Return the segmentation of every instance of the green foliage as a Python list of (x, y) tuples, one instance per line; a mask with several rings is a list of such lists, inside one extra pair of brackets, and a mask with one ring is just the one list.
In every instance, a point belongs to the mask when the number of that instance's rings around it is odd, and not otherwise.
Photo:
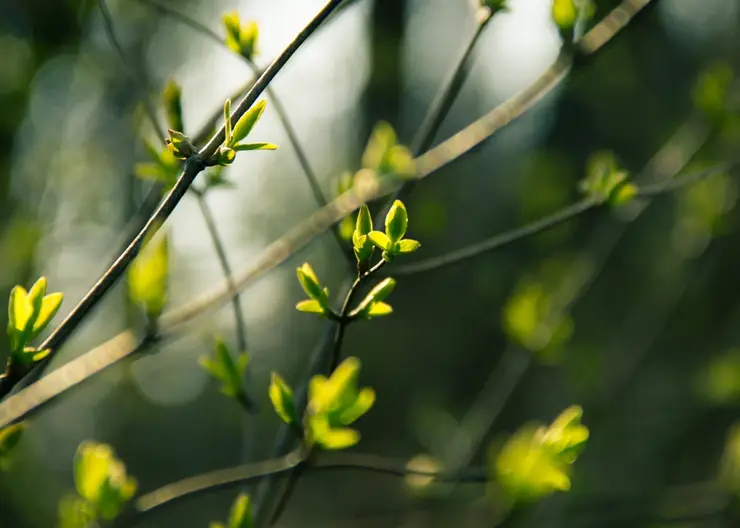
[(376, 285), (349, 315), (352, 319), (357, 318), (370, 319), (376, 317), (388, 315), (392, 312), (392, 307), (383, 301), (392, 291), (396, 284), (393, 278), (388, 277)]
[(299, 282), (310, 299), (298, 302), (296, 308), (300, 311), (308, 313), (314, 313), (325, 316), (331, 315), (331, 310), (329, 304), (329, 292), (328, 288), (322, 287), (310, 264), (304, 263), (301, 267), (297, 268), (297, 274)]
[(725, 404), (740, 401), (740, 348), (732, 348), (719, 356), (711, 359), (705, 369), (701, 371), (699, 381), (699, 390), (702, 396), (712, 403)]
[(12, 289), (9, 297), (7, 334), (10, 348), (10, 362), (28, 365), (39, 360), (48, 355), (49, 350), (39, 351), (27, 345), (34, 339), (46, 328), (61, 306), (63, 295), (58, 292), (47, 294), (47, 281), (45, 277), (40, 277), (28, 292), (19, 284)]
[(235, 11), (223, 15), (222, 20), (226, 33), (226, 37), (225, 42), (229, 49), (251, 61), (252, 61), (258, 52), (258, 47), (259, 29), (257, 23), (253, 21), (249, 21), (242, 25), (237, 12)]
[(571, 30), (578, 20), (579, 16), (583, 16), (587, 19), (591, 18), (595, 11), (595, 6), (592, 0), (553, 0), (552, 7), (552, 18), (561, 31)]
[(395, 200), (385, 219), (385, 233), (378, 231), (372, 231), (367, 235), (373, 244), (383, 251), (382, 255), (383, 259), (389, 262), (397, 256), (410, 253), (416, 251), (421, 245), (418, 241), (410, 239), (403, 239), (406, 233), (408, 225), (408, 215), (404, 204), (399, 200)]
[(299, 423), (299, 419), (296, 411), (292, 389), (290, 388), (279, 374), (273, 372), (271, 378), (271, 384), (269, 388), (269, 396), (275, 410), (279, 417), (286, 423), (290, 425), (295, 425)]
[(198, 151), (196, 147), (191, 142), (190, 138), (182, 132), (168, 128), (169, 137), (165, 139), (166, 146), (171, 153), (176, 159), (185, 160), (192, 156), (197, 155)]
[(10, 454), (19, 442), (27, 426), (23, 421), (15, 424), (12, 424), (0, 430), (0, 471), (7, 469), (10, 463)]
[(703, 112), (708, 119), (718, 124), (722, 122), (728, 110), (728, 96), (734, 80), (735, 74), (731, 66), (724, 62), (716, 62), (711, 65), (699, 75), (694, 85), (692, 92), (692, 99), (695, 106), (699, 111)]
[(375, 246), (368, 236), (373, 228), (373, 223), (371, 214), (367, 205), (363, 204), (358, 213), (355, 228), (352, 234), (353, 249), (358, 265), (358, 272), (363, 273), (369, 269), (369, 263), (374, 251)]
[(226, 99), (224, 106), (224, 114), (225, 140), (224, 144), (218, 150), (216, 156), (216, 162), (220, 165), (229, 165), (234, 161), (237, 151), (256, 150), (275, 150), (278, 148), (275, 144), (262, 142), (256, 143), (239, 143), (248, 136), (264, 112), (267, 102), (266, 100), (262, 100), (256, 103), (241, 117), (233, 128), (231, 121), (231, 99)]
[(360, 439), (360, 434), (354, 429), (347, 427), (369, 411), (375, 401), (374, 389), (367, 387), (358, 390), (357, 381), (361, 365), (358, 358), (350, 357), (342, 362), (327, 379), (324, 375), (314, 376), (309, 385), (309, 399), (306, 420), (308, 442), (328, 450), (343, 449), (355, 445)]
[(241, 493), (236, 498), (231, 508), (229, 518), (226, 525), (219, 522), (213, 522), (210, 524), (210, 528), (252, 528), (254, 525), (251, 501), (249, 495)]
[(70, 494), (63, 497), (58, 504), (58, 508), (59, 528), (90, 528), (96, 520), (97, 516), (95, 508), (90, 502), (74, 494)]
[(523, 427), (508, 439), (500, 451), (493, 450), (491, 458), (491, 471), (497, 485), (511, 504), (530, 502), (535, 501), (556, 491), (566, 491), (570, 489), (571, 467), (585, 446), (589, 436), (589, 430), (580, 422), (583, 410), (577, 406), (571, 406), (558, 416), (550, 426), (528, 425)]
[(637, 187), (633, 184), (628, 182), (629, 173), (619, 168), (614, 153), (603, 151), (596, 153), (590, 157), (587, 163), (586, 177), (579, 184), (579, 190), (588, 197), (599, 203), (607, 203), (613, 206), (624, 204), (633, 198), (637, 192)]
[(132, 263), (128, 271), (129, 296), (133, 302), (143, 307), (150, 319), (155, 320), (160, 316), (166, 304), (168, 296), (169, 250), (168, 236), (165, 232), (159, 236), (159, 240), (153, 240), (143, 249)]
[(408, 148), (399, 144), (394, 130), (388, 122), (380, 122), (374, 128), (362, 157), (362, 167), (370, 170), (379, 175), (385, 175), (394, 174), (404, 178), (413, 176), (415, 172), (415, 166), (412, 154)]
[(152, 161), (137, 163), (134, 168), (135, 175), (142, 179), (153, 181), (163, 184), (165, 192), (169, 191), (175, 184), (179, 175), (181, 164), (169, 148), (158, 151), (148, 143), (144, 141), (147, 153)]
[(735, 423), (729, 430), (726, 439), (723, 453), (720, 463), (719, 479), (720, 484), (730, 492), (736, 495), (740, 495), (740, 423)]
[(181, 93), (181, 87), (173, 80), (169, 80), (162, 94), (162, 99), (168, 125), (171, 129), (183, 131), (184, 129), (182, 112)]
[[(85, 441), (79, 445), (74, 460), (74, 481), (79, 498), (63, 500), (64, 504), (60, 504), (60, 515), (64, 518), (70, 516), (69, 509), (74, 508), (81, 509), (84, 513), (83, 517), (89, 517), (93, 520), (101, 519), (110, 521), (119, 515), (123, 507), (134, 495), (137, 489), (137, 480), (127, 475), (125, 465), (116, 457), (111, 445), (89, 441)], [(64, 522), (71, 523), (68, 517)]]
[(538, 354), (539, 359), (552, 362), (558, 360), (564, 344), (568, 342), (574, 330), (574, 322), (569, 312), (569, 307), (583, 280), (590, 273), (592, 266), (591, 261), (584, 257), (557, 257), (544, 262), (537, 270), (522, 277), (512, 292), (504, 307), (502, 314), (503, 328), (508, 338), (521, 347)]
[(222, 383), (220, 390), (224, 394), (230, 397), (238, 399), (245, 397), (245, 391), (243, 385), (243, 380), (249, 360), (247, 353), (243, 352), (237, 356), (235, 361), (225, 342), (221, 339), (217, 337), (212, 356), (201, 356), (198, 361), (200, 365), (214, 377)]

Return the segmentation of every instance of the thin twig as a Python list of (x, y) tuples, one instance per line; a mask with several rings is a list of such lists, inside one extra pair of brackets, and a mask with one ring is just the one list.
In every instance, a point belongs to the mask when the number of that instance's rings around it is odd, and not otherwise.
[[(41, 369), (55, 356), (58, 349), (117, 281), (140, 251), (144, 241), (152, 236), (167, 219), (185, 194), (195, 177), (204, 170), (212, 157), (225, 138), (225, 128), (223, 125), (197, 155), (191, 157), (185, 161), (184, 168), (176, 183), (143, 228), (132, 242), (60, 324), (41, 345), (39, 349), (50, 349), (51, 353), (37, 364), (34, 369)], [(329, 0), (322, 9), (263, 73), (234, 111), (231, 117), (232, 124), (236, 123), (256, 101), (261, 94), (302, 44), (344, 0)], [(12, 383), (7, 383), (2, 386), (1, 398), (12, 388)], [(19, 381), (13, 376), (13, 382)]]
[[(241, 291), (254, 280), (286, 260), (289, 256), (366, 202), (392, 192), (395, 186), (386, 180), (353, 189), (336, 198), (325, 207), (315, 212), (279, 239), (268, 246), (248, 267), (235, 277), (237, 288)], [(441, 145), (448, 145), (445, 149), (436, 148), (433, 158), (437, 160), (437, 169), (442, 167), (446, 159), (455, 159), (464, 153), (453, 155), (446, 151), (454, 138), (465, 140), (467, 135), (477, 138), (477, 142), (483, 142), (489, 136), (481, 135), (481, 131), (491, 134), (498, 129), (492, 123), (502, 127), (512, 119), (512, 112), (520, 105), (539, 97), (526, 90), (504, 103), (482, 118), (473, 123)], [(225, 286), (203, 295), (179, 309), (171, 310), (163, 315), (160, 326), (165, 332), (185, 323), (200, 315), (220, 306), (229, 299), (228, 288)], [(59, 369), (70, 367), (83, 368), (86, 362), (90, 362), (90, 370), (98, 362), (103, 361), (109, 365), (117, 361), (112, 354), (106, 354), (104, 349), (91, 356), (83, 355)], [(6, 417), (15, 416), (0, 402), (0, 425), (4, 425), (23, 415), (19, 415), (8, 421)], [(620, 12), (618, 7), (591, 31), (610, 26), (606, 21)], [(431, 174), (433, 166), (428, 156), (425, 172), (416, 177), (422, 178)], [(648, 2), (642, 1), (626, 15), (628, 20)], [(534, 83), (549, 91), (550, 82), (540, 79)], [(462, 141), (460, 148), (469, 151), (471, 147), (469, 141)], [(608, 38), (612, 38), (624, 23), (609, 32)], [(33, 387), (28, 387), (29, 396), (33, 395)], [(129, 247), (137, 245), (135, 239)], [(521, 116), (522, 110), (514, 113)], [(9, 392), (3, 389), (2, 394)]]
[[(306, 177), (315, 200), (320, 207), (327, 206), (328, 200), (319, 183), (315, 172), (309, 162), (307, 152), (303, 147), (281, 101), (272, 88), (268, 87), (266, 91), (267, 96), (272, 102), (277, 117), (282, 126), (295, 153), (299, 164)], [(231, 52), (224, 39), (217, 33), (198, 21), (157, 0), (137, 0), (195, 30)], [(343, 256), (353, 263), (353, 256), (345, 250), (345, 242), (341, 237), (338, 226), (333, 226), (332, 233)], [(261, 73), (259, 66), (249, 57), (240, 54), (257, 78)], [(213, 122), (214, 124), (221, 114), (215, 112)], [(196, 136), (196, 144), (200, 138)]]
[(164, 138), (166, 134), (159, 124), (156, 116), (156, 112), (149, 98), (149, 94), (146, 86), (147, 84), (137, 69), (130, 65), (125, 52), (116, 34), (112, 16), (105, 0), (98, 0), (98, 6), (102, 16), (104, 28), (110, 42), (116, 51), (125, 67), (130, 71), (130, 74), (136, 85), (140, 93), (140, 98), (144, 107), (145, 111), (155, 130), (160, 137)]
[[(373, 276), (385, 265), (386, 261), (381, 258), (374, 266), (367, 271), (358, 275), (347, 292), (341, 308), (336, 326), (333, 343), (331, 347), (332, 352), (329, 370), (330, 373), (337, 368), (341, 357), (341, 351), (347, 326), (353, 321), (349, 317), (352, 302), (358, 292), (361, 285)], [(279, 498), (277, 504), (269, 521), (268, 526), (276, 524), (282, 514), (302, 472), (302, 468), (298, 468), (288, 476), (288, 481)]]
[[(223, 242), (221, 238), (214, 217), (203, 193), (196, 193), (197, 200), (216, 252), (220, 266), (230, 290), (232, 306), (235, 319), (235, 330), (239, 352), (247, 352), (246, 323), (244, 316), (239, 293), (234, 282), (233, 274)], [(238, 399), (248, 412), (256, 412), (256, 407), (253, 401), (246, 393), (242, 393)]]
[[(363, 204), (394, 192), (399, 185), (390, 178), (381, 176), (377, 180), (366, 182), (347, 191), (319, 210), (314, 212), (280, 238), (265, 248), (249, 266), (236, 276), (237, 287), (241, 290), (264, 274), (273, 269), (345, 217), (355, 211)], [(530, 108), (564, 79), (569, 67), (570, 61), (560, 57), (545, 73), (530, 86), (431, 150), (416, 159), (416, 179), (423, 179), (467, 153)], [(177, 326), (203, 313), (216, 308), (228, 300), (227, 290), (223, 287), (202, 295), (180, 309), (175, 309), (164, 315), (163, 325)], [(581, 41), (591, 42), (590, 35), (597, 30), (604, 40), (606, 29), (613, 27), (609, 39), (625, 24), (614, 25), (608, 21), (617, 15), (631, 19), (649, 0), (639, 2), (627, 2), (632, 6), (626, 14), (621, 7), (615, 9), (601, 22), (585, 35)], [(602, 44), (593, 50), (602, 48)], [(584, 46), (584, 50), (592, 48)]]
[[(568, 220), (581, 216), (589, 210), (608, 205), (586, 198), (543, 218), (520, 227), (497, 235), (436, 257), (432, 257), (415, 263), (395, 267), (389, 272), (399, 276), (411, 275), (441, 269), (466, 261), (515, 242), (553, 228)], [(710, 176), (735, 168), (739, 163), (727, 163), (708, 168), (665, 183), (649, 185), (639, 189), (635, 198), (650, 199), (674, 192), (698, 182)]]
[[(446, 118), (468, 75), (473, 61), (473, 53), (485, 29), (493, 18), (493, 12), (487, 8), (480, 8), (483, 15), (477, 19), (476, 29), (465, 47), (460, 59), (456, 62), (447, 80), (443, 83), (428, 110), (411, 144), (411, 151), (415, 157), (430, 149), (437, 134), (442, 124)], [(400, 187), (389, 198), (376, 217), (376, 223), (384, 217), (396, 199), (404, 200), (413, 189), (418, 181), (410, 180)]]

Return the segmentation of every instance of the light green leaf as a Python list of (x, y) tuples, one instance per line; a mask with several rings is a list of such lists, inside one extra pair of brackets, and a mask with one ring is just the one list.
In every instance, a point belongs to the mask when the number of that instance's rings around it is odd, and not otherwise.
[(373, 223), (371, 214), (369, 209), (367, 205), (363, 204), (360, 208), (358, 212), (356, 224), (355, 228), (355, 232), (358, 237), (364, 235), (368, 235), (373, 229)]
[(384, 250), (388, 248), (391, 244), (389, 238), (383, 233), (379, 231), (371, 231), (368, 235), (369, 239), (371, 240), (373, 244), (379, 248)]
[(232, 141), (235, 144), (246, 138), (260, 118), (266, 107), (267, 101), (263, 99), (252, 106), (239, 120), (234, 128)]
[(297, 303), (296, 308), (299, 311), (307, 313), (314, 313), (322, 315), (325, 314), (325, 310), (318, 301), (314, 300), (304, 300)]
[(134, 302), (143, 306), (149, 316), (154, 319), (158, 318), (167, 302), (168, 293), (169, 247), (167, 234), (163, 234), (158, 241), (153, 241), (143, 249), (131, 265), (128, 273), (130, 298)]
[(275, 410), (282, 420), (288, 424), (295, 424), (299, 422), (296, 413), (292, 390), (278, 374), (273, 372), (271, 378), (271, 384), (269, 388), (269, 396)]
[(384, 316), (391, 314), (393, 310), (389, 304), (382, 302), (375, 302), (370, 305), (370, 307), (366, 313), (366, 317), (371, 318), (377, 317)]
[(238, 14), (235, 10), (234, 12), (227, 13), (223, 15), (222, 20), (226, 30), (226, 43), (229, 48), (236, 53), (241, 53), (240, 36), (241, 30), (241, 26)]
[(404, 204), (399, 200), (395, 200), (388, 213), (385, 219), (385, 233), (392, 244), (402, 239), (407, 231), (408, 223), (408, 215)]
[(224, 110), (223, 115), (225, 130), (225, 146), (231, 146), (232, 142), (232, 134), (231, 111), (231, 100), (227, 98), (224, 104)]
[(25, 422), (19, 422), (0, 429), (0, 470), (6, 469), (8, 467), (10, 460), (10, 454), (20, 441), (23, 434), (27, 427)]
[(162, 95), (163, 103), (169, 127), (175, 130), (184, 130), (182, 115), (181, 96), (181, 87), (171, 78), (166, 85)]
[(253, 524), (253, 518), (251, 502), (249, 496), (241, 492), (237, 497), (232, 506), (229, 519), (228, 528), (252, 528)]
[(38, 315), (39, 309), (40, 310), (43, 298), (46, 294), (47, 286), (47, 279), (44, 277), (40, 277), (28, 292), (28, 298), (33, 308), (34, 313)]
[(279, 148), (278, 145), (271, 143), (243, 143), (232, 146), (235, 151), (241, 151), (264, 150), (276, 150)]
[(320, 445), (323, 448), (329, 450), (339, 450), (354, 446), (359, 442), (361, 437), (359, 432), (350, 428), (330, 428), (322, 433), (320, 436), (315, 438), (316, 443)]
[(89, 528), (96, 519), (97, 515), (94, 505), (82, 498), (73, 494), (63, 496), (58, 505), (59, 528)]
[(297, 268), (297, 276), (301, 285), (306, 293), (310, 298), (315, 300), (325, 307), (327, 300), (324, 292), (315, 273), (309, 263), (304, 263), (301, 267)]
[(371, 388), (367, 387), (360, 390), (356, 399), (352, 405), (342, 411), (339, 415), (339, 421), (344, 425), (350, 425), (370, 410), (375, 402), (376, 396), (375, 391)]
[(77, 491), (80, 496), (95, 504), (98, 502), (103, 485), (108, 478), (109, 474), (109, 469), (114, 455), (112, 449), (109, 445), (86, 441), (79, 444), (74, 460), (74, 478)]
[(33, 324), (33, 306), (26, 290), (23, 286), (16, 286), (10, 292), (10, 299), (8, 303), (8, 320), (9, 324), (8, 328), (13, 330), (17, 333), (21, 335), (25, 332), (27, 327)]
[(397, 249), (398, 253), (403, 254), (411, 253), (417, 250), (421, 245), (418, 241), (411, 239), (405, 239), (398, 242)]
[(32, 330), (32, 339), (48, 325), (59, 309), (63, 300), (63, 293), (56, 292), (47, 295), (43, 297), (39, 313), (35, 320)]

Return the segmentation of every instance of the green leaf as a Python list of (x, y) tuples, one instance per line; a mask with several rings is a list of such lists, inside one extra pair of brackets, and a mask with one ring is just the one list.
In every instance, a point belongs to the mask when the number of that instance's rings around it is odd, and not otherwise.
[(234, 128), (232, 141), (235, 144), (246, 138), (262, 115), (266, 107), (267, 101), (263, 99), (252, 106), (239, 120)]
[(385, 233), (392, 244), (402, 239), (406, 232), (408, 225), (408, 217), (406, 209), (403, 203), (399, 200), (395, 200), (388, 213), (385, 219)]
[(236, 155), (236, 151), (223, 145), (218, 148), (216, 156), (216, 162), (218, 165), (225, 166), (230, 165), (235, 159)]
[[(8, 302), (8, 332), (12, 331), (17, 336), (23, 337), (27, 328), (33, 324), (33, 306), (26, 290), (23, 286), (15, 286), (10, 292), (10, 298)], [(24, 343), (17, 344), (15, 346), (22, 346)]]
[(269, 388), (269, 396), (275, 410), (282, 420), (288, 424), (297, 424), (298, 422), (292, 390), (278, 374), (273, 372), (271, 378), (271, 384)]
[(362, 167), (376, 171), (382, 172), (382, 166), (386, 157), (387, 152), (396, 144), (397, 138), (392, 126), (388, 122), (381, 121), (374, 127), (362, 157)]
[(317, 277), (309, 263), (305, 262), (301, 267), (297, 268), (297, 274), (299, 281), (307, 295), (312, 299), (318, 301), (322, 307), (327, 307), (327, 302), (326, 295), (319, 282)]
[(360, 208), (358, 212), (355, 230), (356, 236), (367, 235), (373, 230), (373, 223), (371, 214), (369, 209), (367, 205), (363, 204)]
[(4, 428), (0, 429), (0, 470), (6, 469), (10, 462), (10, 454), (20, 441), (23, 434), (27, 427), (24, 421), (18, 423), (9, 425)]
[(232, 148), (236, 151), (266, 150), (276, 150), (280, 147), (272, 143), (243, 143), (235, 145)]
[(169, 250), (168, 236), (165, 232), (156, 241), (154, 240), (143, 249), (130, 266), (128, 274), (129, 292), (131, 300), (144, 308), (150, 318), (154, 319), (158, 318), (167, 302), (168, 294)]
[(125, 502), (132, 498), (137, 488), (137, 483), (135, 479), (127, 475), (125, 467), (121, 461), (117, 459), (111, 445), (89, 441), (85, 441), (79, 445), (74, 458), (74, 477), (76, 489), (81, 497), (93, 504), (103, 519), (110, 520), (117, 516)]
[(59, 528), (89, 528), (97, 517), (95, 506), (86, 500), (73, 494), (63, 496), (58, 505)]
[(359, 432), (350, 428), (330, 428), (322, 433), (320, 436), (316, 438), (316, 442), (323, 448), (327, 450), (337, 450), (349, 448), (357, 444), (361, 439)]
[(307, 313), (314, 313), (322, 315), (325, 314), (325, 310), (318, 301), (314, 300), (304, 300), (297, 303), (296, 308), (299, 311)]
[(373, 302), (370, 306), (365, 315), (368, 318), (372, 318), (376, 317), (385, 316), (391, 314), (393, 310), (389, 304), (382, 302)]
[(380, 302), (388, 297), (393, 290), (396, 283), (395, 279), (388, 277), (376, 285), (357, 306), (350, 314), (350, 318), (360, 316), (366, 317), (370, 316), (370, 312), (376, 304), (377, 306), (374, 316), (387, 315), (392, 311), (391, 306)]
[(383, 233), (379, 231), (371, 231), (367, 236), (371, 241), (374, 245), (383, 250), (385, 250), (390, 247), (391, 243), (388, 237)]
[(40, 277), (34, 284), (28, 293), (28, 298), (33, 308), (34, 314), (38, 314), (41, 307), (42, 301), (46, 294), (47, 286), (47, 281), (45, 277)]
[(173, 80), (169, 80), (163, 91), (162, 98), (169, 127), (175, 130), (184, 130), (181, 101), (181, 87)]
[(252, 508), (250, 498), (247, 494), (241, 493), (237, 497), (232, 506), (228, 524), (228, 528), (253, 528), (253, 520)]
[(241, 53), (240, 37), (241, 29), (241, 25), (237, 11), (231, 12), (223, 15), (222, 19), (226, 32), (226, 39), (225, 39), (227, 47), (236, 53)]
[(231, 146), (232, 142), (232, 134), (231, 111), (231, 100), (227, 98), (224, 104), (224, 108), (223, 115), (225, 130), (225, 146)]
[(376, 397), (375, 392), (372, 388), (367, 387), (360, 390), (357, 397), (352, 405), (343, 410), (339, 415), (339, 421), (344, 425), (349, 425), (353, 423), (371, 409), (375, 402)]
[(417, 250), (421, 245), (418, 241), (410, 239), (399, 240), (397, 247), (397, 252), (400, 254), (404, 254), (411, 253)]
[(627, 183), (617, 187), (609, 196), (609, 203), (613, 206), (617, 206), (625, 204), (631, 201), (638, 193), (638, 189), (636, 185), (631, 183)]
[(63, 293), (56, 292), (44, 296), (42, 300), (40, 309), (32, 328), (32, 335), (31, 339), (40, 333), (49, 324), (60, 308), (63, 300)]

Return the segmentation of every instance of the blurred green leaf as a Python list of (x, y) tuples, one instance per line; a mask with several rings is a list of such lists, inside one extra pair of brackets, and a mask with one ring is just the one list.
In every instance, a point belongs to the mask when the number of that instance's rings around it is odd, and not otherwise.
[(166, 304), (168, 296), (169, 250), (168, 236), (164, 232), (157, 240), (152, 240), (139, 254), (132, 263), (128, 272), (129, 294), (132, 301), (142, 306), (150, 318), (156, 320), (161, 314)]
[(245, 394), (244, 390), (243, 381), (245, 375), (249, 360), (247, 353), (243, 352), (234, 359), (225, 342), (220, 338), (216, 338), (212, 356), (201, 356), (198, 360), (199, 364), (215, 378), (222, 382), (221, 391), (225, 395), (233, 398), (237, 398)]
[(182, 113), (181, 94), (181, 88), (174, 80), (170, 79), (166, 85), (162, 95), (163, 103), (169, 128), (182, 131), (184, 129)]
[(10, 463), (10, 455), (19, 442), (23, 434), (27, 427), (24, 421), (9, 425), (4, 428), (0, 429), (0, 471), (7, 469)]
[(285, 423), (290, 424), (298, 424), (299, 422), (295, 407), (292, 390), (278, 374), (273, 372), (271, 378), (271, 384), (269, 390), (269, 396), (274, 408), (276, 412)]
[[(227, 143), (230, 146), (235, 145), (247, 137), (261, 117), (264, 112), (267, 102), (264, 98), (263, 100), (257, 102), (251, 107), (245, 113), (236, 124), (233, 131), (233, 136), (231, 142)], [(263, 144), (267, 146), (272, 144)]]

